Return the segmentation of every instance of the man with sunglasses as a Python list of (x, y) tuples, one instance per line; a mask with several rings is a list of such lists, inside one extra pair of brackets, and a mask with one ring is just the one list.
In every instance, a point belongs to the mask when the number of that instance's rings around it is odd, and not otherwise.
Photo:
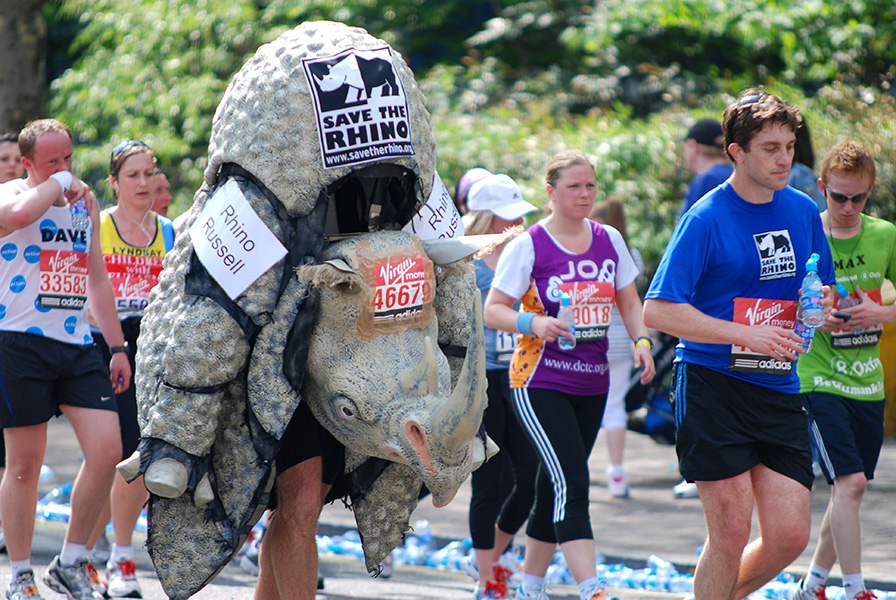
[(825, 598), (824, 584), (835, 562), (839, 562), (846, 599), (870, 600), (875, 595), (865, 589), (861, 569), (860, 505), (868, 481), (872, 479), (883, 441), (884, 427), (884, 375), (879, 350), (882, 323), (896, 321), (896, 305), (881, 306), (881, 285), (883, 278), (896, 279), (896, 225), (862, 213), (875, 184), (876, 168), (871, 154), (857, 142), (846, 142), (835, 145), (823, 159), (818, 186), (827, 198), (827, 210), (820, 215), (832, 252), (840, 296), (838, 310), (843, 312), (843, 319), (832, 315), (816, 334), (811, 351), (799, 361), (798, 368), (802, 391), (810, 412), (810, 436), (823, 473), (831, 488), (831, 496), (811, 565), (806, 576), (792, 597), (798, 600), (820, 600)]
[[(809, 540), (812, 473), (807, 414), (802, 404), (794, 362), (802, 350), (801, 339), (794, 331), (800, 287), (811, 253), (819, 254), (818, 273), (825, 285), (834, 283), (833, 263), (816, 204), (808, 196), (787, 186), (797, 130), (802, 121), (798, 108), (760, 90), (749, 90), (726, 108), (723, 121), (726, 151), (735, 164), (733, 175), (684, 214), (673, 234), (648, 291), (644, 307), (645, 324), (680, 338), (675, 361), (675, 410), (679, 464), (684, 479), (695, 482), (703, 504), (708, 534), (695, 571), (694, 588), (696, 600), (729, 600), (743, 598), (764, 585), (801, 554)], [(750, 542), (753, 505), (757, 507), (761, 535)], [(830, 286), (823, 287), (825, 313), (831, 310)]]
[[(63, 547), (43, 577), (48, 586), (74, 600), (101, 600), (89, 583), (86, 541), (107, 499), (122, 449), (114, 394), (128, 388), (131, 374), (118, 316), (99, 241), (99, 206), (88, 186), (72, 175), (72, 136), (67, 126), (51, 118), (29, 123), (18, 136), (27, 178), (0, 185), (0, 282), (0, 379), (4, 398), (0, 405), (0, 425), (4, 428), (8, 468), (0, 486), (0, 502), (12, 575), (6, 598), (10, 600), (40, 599), (31, 567), (31, 551), (40, 472), (47, 440), (47, 422), (58, 414), (64, 414), (76, 432), (84, 458), (71, 495), (71, 513)], [(105, 366), (99, 348), (94, 345), (87, 319), (87, 298), (94, 318), (112, 348), (111, 363)], [(75, 228), (69, 205), (84, 198), (92, 224), (86, 229)]]

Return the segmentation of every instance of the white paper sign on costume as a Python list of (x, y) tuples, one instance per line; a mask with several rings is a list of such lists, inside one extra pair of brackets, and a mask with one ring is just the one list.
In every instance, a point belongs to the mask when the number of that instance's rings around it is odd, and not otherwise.
[(437, 173), (435, 172), (432, 192), (426, 203), (402, 230), (414, 234), (422, 240), (443, 239), (460, 237), (464, 235), (464, 229), (462, 221), (448, 191)]
[(189, 230), (197, 256), (213, 278), (219, 283), (230, 298), (235, 299), (287, 253), (286, 249), (264, 223), (251, 206), (234, 180), (230, 180), (210, 198)]
[(333, 56), (302, 59), (304, 72), (314, 104), (324, 170), (360, 164), (394, 157), (411, 156), (415, 155), (411, 133), (410, 116), (406, 94), (400, 77), (394, 65), (391, 48), (387, 46), (379, 49), (361, 50), (350, 48)]

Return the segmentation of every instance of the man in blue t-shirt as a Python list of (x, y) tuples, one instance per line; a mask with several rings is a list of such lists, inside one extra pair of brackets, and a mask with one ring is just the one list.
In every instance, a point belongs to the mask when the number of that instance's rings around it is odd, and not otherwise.
[[(801, 337), (794, 332), (800, 288), (810, 254), (819, 254), (818, 273), (822, 280), (826, 318), (832, 302), (829, 284), (835, 282), (830, 250), (813, 200), (787, 186), (796, 132), (802, 120), (798, 109), (761, 90), (749, 90), (726, 109), (723, 124), (726, 151), (735, 164), (732, 176), (688, 211), (677, 225), (645, 298), (645, 324), (681, 338), (675, 358), (675, 412), (680, 470), (686, 480), (696, 482), (706, 515), (708, 537), (696, 569), (694, 587), (697, 600), (743, 598), (762, 586), (802, 553), (809, 538), (812, 473), (806, 414), (801, 400), (795, 362), (802, 349)], [(759, 518), (762, 536), (748, 544), (754, 502)]]
[(709, 192), (726, 181), (732, 173), (733, 169), (726, 153), (721, 125), (717, 120), (709, 118), (700, 120), (690, 128), (682, 141), (684, 142), (683, 155), (686, 169), (695, 175), (688, 188), (681, 210), (681, 216), (701, 198)]

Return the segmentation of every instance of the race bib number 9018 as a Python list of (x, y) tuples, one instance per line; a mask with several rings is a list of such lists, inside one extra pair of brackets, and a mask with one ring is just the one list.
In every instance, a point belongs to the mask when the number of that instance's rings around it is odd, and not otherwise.
[(608, 282), (595, 282), (571, 282), (560, 284), (559, 290), (569, 294), (575, 317), (575, 336), (577, 340), (586, 342), (605, 338), (610, 323), (612, 308), (615, 303), (615, 288), (613, 284)]

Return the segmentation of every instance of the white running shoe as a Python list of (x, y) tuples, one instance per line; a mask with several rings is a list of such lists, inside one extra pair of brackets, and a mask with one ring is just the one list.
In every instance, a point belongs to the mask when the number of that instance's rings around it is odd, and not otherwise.
[(673, 487), (673, 493), (675, 497), (680, 499), (699, 498), (697, 487), (695, 483), (690, 483), (684, 480), (682, 482)]
[(606, 468), (607, 484), (608, 490), (611, 496), (615, 498), (628, 498), (630, 494), (624, 467), (617, 468), (612, 465)]
[(126, 558), (119, 561), (109, 569), (107, 576), (107, 593), (109, 597), (128, 598), (142, 598), (142, 593), (136, 577), (136, 566), (132, 560)]

